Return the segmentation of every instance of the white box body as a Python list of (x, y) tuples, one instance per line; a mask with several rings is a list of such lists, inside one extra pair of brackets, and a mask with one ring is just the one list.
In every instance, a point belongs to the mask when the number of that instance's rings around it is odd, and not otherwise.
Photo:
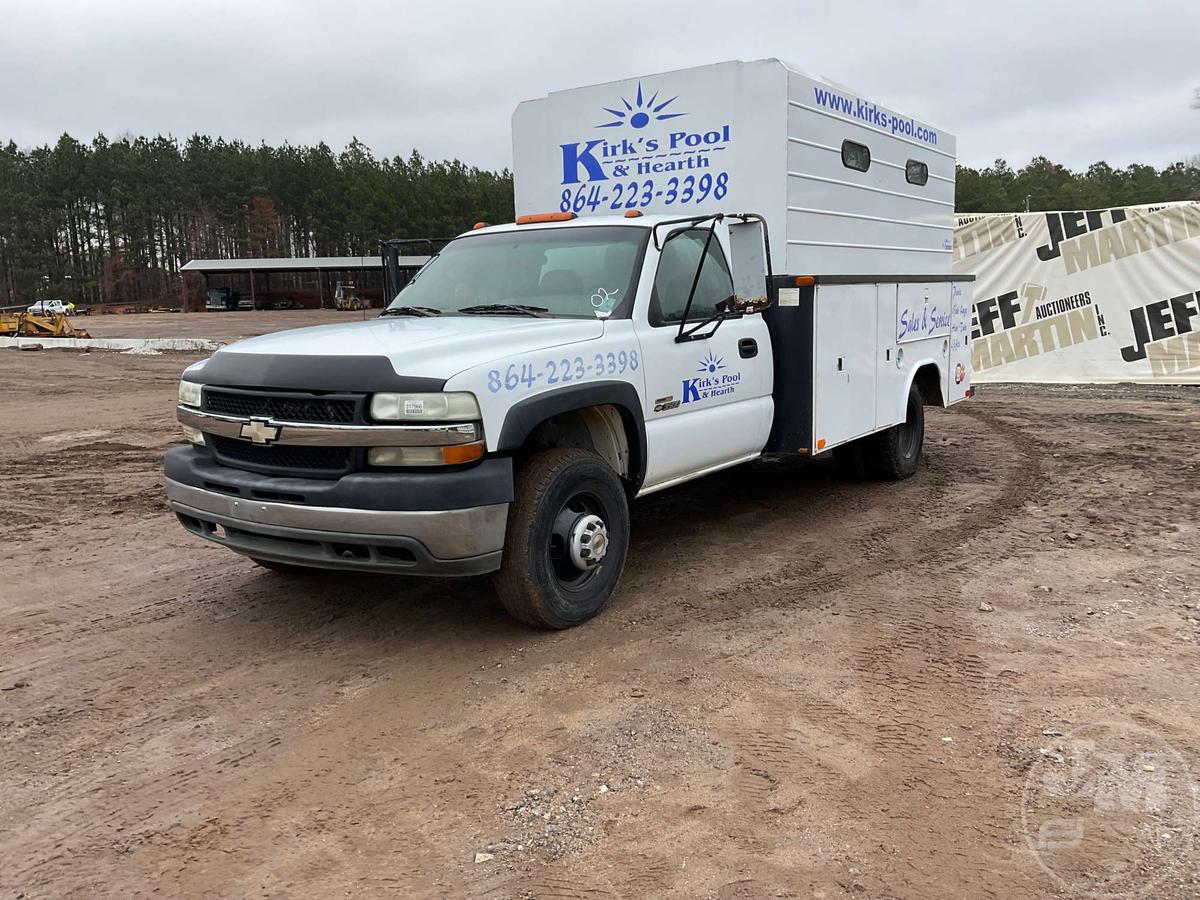
[[(513, 117), (515, 203), (517, 215), (570, 210), (582, 216), (637, 211), (683, 217), (723, 211), (756, 212), (768, 219), (774, 272), (819, 275), (949, 275), (952, 256), (955, 138), (947, 132), (873, 102), (848, 89), (805, 74), (777, 59), (727, 62), (557, 92), (520, 104)], [(871, 163), (865, 172), (846, 167), (841, 149), (846, 140), (868, 147)], [(926, 165), (928, 174), (925, 184), (911, 184), (905, 174), (909, 160)]]

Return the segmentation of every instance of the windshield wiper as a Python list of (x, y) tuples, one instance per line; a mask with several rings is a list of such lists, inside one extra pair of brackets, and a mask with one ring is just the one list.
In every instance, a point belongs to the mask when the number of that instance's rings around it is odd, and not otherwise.
[(495, 303), (470, 306), (459, 309), (459, 313), (470, 314), (490, 314), (513, 315), (523, 315), (535, 317), (542, 317), (549, 309), (542, 307), (519, 304)]
[(404, 315), (422, 317), (428, 317), (441, 315), (441, 310), (429, 307), (405, 306), (399, 306), (395, 307), (387, 307), (381, 312), (380, 316), (399, 316)]

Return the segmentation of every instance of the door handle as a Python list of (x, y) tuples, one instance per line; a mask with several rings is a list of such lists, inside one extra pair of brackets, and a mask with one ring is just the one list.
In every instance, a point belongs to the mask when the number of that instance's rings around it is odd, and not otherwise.
[(758, 346), (756, 340), (752, 338), (744, 338), (739, 340), (738, 347), (740, 356), (745, 359), (755, 357), (758, 351)]

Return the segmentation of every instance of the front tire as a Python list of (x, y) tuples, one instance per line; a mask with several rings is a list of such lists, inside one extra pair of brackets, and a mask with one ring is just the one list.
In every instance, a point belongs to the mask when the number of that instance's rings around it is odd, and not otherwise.
[(915, 382), (910, 389), (904, 422), (873, 435), (864, 440), (859, 455), (864, 474), (869, 478), (880, 480), (901, 480), (912, 476), (918, 469), (922, 453), (924, 432), (924, 398)]
[(493, 582), (502, 603), (513, 617), (536, 628), (562, 629), (578, 625), (599, 613), (610, 600), (624, 568), (629, 538), (629, 512), (624, 486), (615, 471), (594, 452), (576, 448), (555, 448), (538, 452), (529, 458), (518, 474), (515, 500), (509, 512), (502, 565)]

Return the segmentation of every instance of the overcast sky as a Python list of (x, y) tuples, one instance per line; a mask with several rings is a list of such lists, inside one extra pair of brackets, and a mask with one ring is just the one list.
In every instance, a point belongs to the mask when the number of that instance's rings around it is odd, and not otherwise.
[(674, 0), (667, 2), (614, 0), (385, 2), (226, 0), (0, 0), (0, 139), (26, 146), (54, 141), (64, 131), (76, 137), (204, 133), (255, 142), (328, 143), (338, 150), (355, 135), (380, 155), (420, 153), (492, 168), (511, 165), (510, 116), (517, 102), (555, 90), (717, 61), (777, 56), (957, 135), (961, 163), (980, 166), (1002, 156), (1015, 168), (1039, 153), (1077, 169), (1102, 159), (1117, 167), (1138, 161), (1160, 166), (1200, 152), (1200, 112), (1189, 107), (1200, 81), (1200, 4), (1199, 0), (927, 2), (920, 0), (770, 0)]

